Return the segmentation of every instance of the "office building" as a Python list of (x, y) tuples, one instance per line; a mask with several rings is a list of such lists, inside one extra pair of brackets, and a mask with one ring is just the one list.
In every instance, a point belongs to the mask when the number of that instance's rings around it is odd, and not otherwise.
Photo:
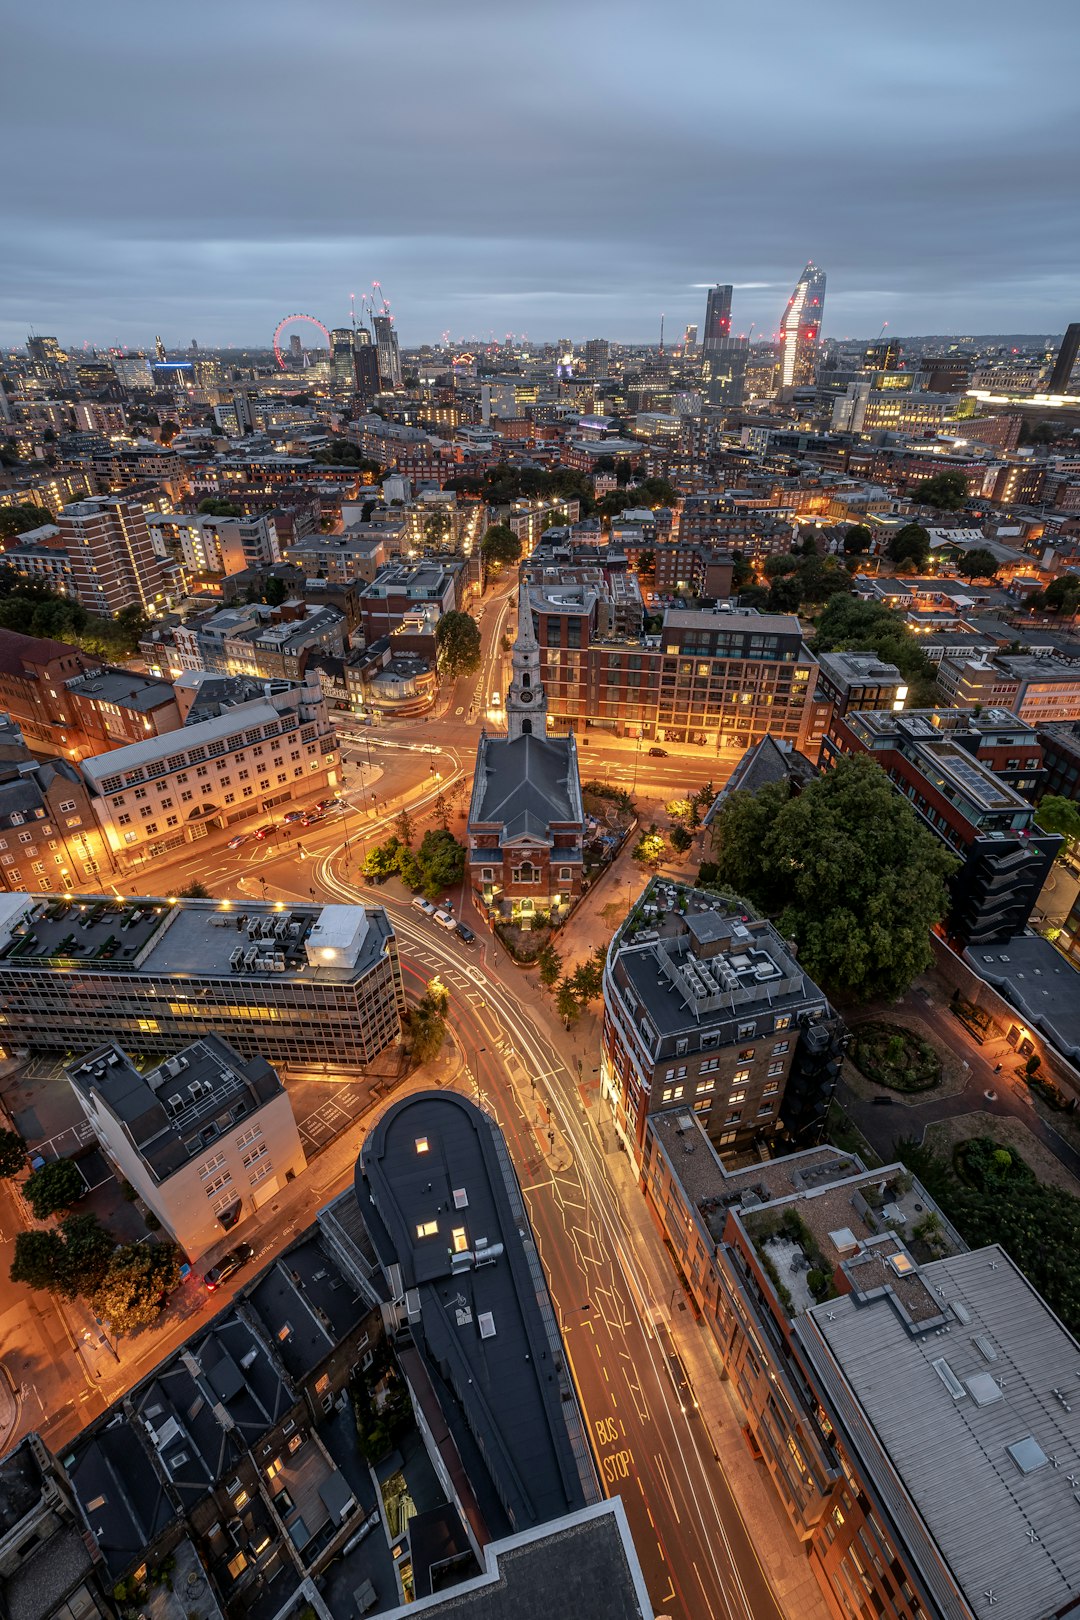
[(591, 378), (602, 378), (608, 376), (610, 361), (610, 346), (607, 340), (593, 339), (586, 342), (584, 351), (585, 361), (585, 376)]
[(732, 284), (717, 284), (708, 291), (706, 312), (702, 336), (702, 356), (706, 357), (719, 351), (730, 336), (731, 324), (731, 308), (733, 289)]
[(684, 332), (683, 347), (684, 356), (691, 357), (696, 350), (698, 338), (698, 327), (696, 323), (687, 324)]
[(799, 1143), (820, 1140), (840, 1064), (844, 1028), (822, 992), (798, 966), (786, 943), (770, 923), (752, 920), (711, 893), (653, 879), (610, 944), (604, 972), (604, 1019), (601, 1060), (601, 1093), (606, 1109), (635, 1163), (641, 1161), (648, 1117), (657, 1111), (681, 1105), (694, 1113), (717, 1147), (734, 1152), (780, 1136)]
[(601, 1495), (586, 1434), (517, 1179), (500, 1129), (488, 1115), (462, 1096), (449, 1091), (424, 1091), (390, 1105), (366, 1138), (356, 1169), (355, 1198), (385, 1281), (387, 1326), (400, 1335), (398, 1356), (441, 1478), (456, 1481), (465, 1524), (478, 1548), (503, 1533), (523, 1532), (598, 1502)]
[(741, 407), (744, 401), (746, 369), (749, 356), (749, 343), (746, 337), (724, 337), (708, 350), (702, 350), (702, 382), (708, 404), (715, 409), (735, 410)]
[(151, 899), (103, 900), (100, 895), (39, 897), (0, 893), (0, 993), (6, 1049), (84, 1050), (88, 1031), (127, 1050), (170, 1055), (208, 1033), (218, 1034), (245, 1058), (262, 1057), (271, 1064), (319, 1064), (350, 1069), (364, 1066), (399, 1037), (404, 1000), (394, 932), (380, 908), (243, 903)]
[(1080, 323), (1070, 323), (1063, 337), (1047, 387), (1047, 392), (1052, 395), (1069, 394), (1072, 390), (1072, 379), (1080, 349)]
[(473, 890), (488, 908), (519, 920), (565, 913), (583, 890), (585, 820), (575, 735), (548, 736), (547, 704), (527, 582), (520, 582), (518, 631), (512, 655), (513, 677), (506, 695), (506, 738), (481, 733), (467, 822), (468, 868)]
[(1058, 1469), (1080, 1442), (1080, 1422), (1069, 1390), (1080, 1374), (1080, 1348), (1000, 1247), (969, 1251), (924, 1188), (896, 1163), (869, 1172), (856, 1157), (828, 1147), (726, 1173), (691, 1115), (673, 1110), (651, 1119), (643, 1186), (724, 1363), (750, 1448), (774, 1484), (778, 1501), (800, 1538), (833, 1620), (872, 1614), (900, 1620), (981, 1620), (992, 1607), (1023, 1620), (1070, 1611), (1080, 1584), (1080, 1545), (1071, 1534), (1072, 1487)]
[(811, 385), (814, 381), (825, 294), (826, 274), (809, 261), (794, 288), (781, 322), (778, 384), (781, 390)]
[(868, 372), (892, 372), (898, 369), (901, 352), (901, 346), (898, 340), (888, 338), (870, 343), (864, 351), (862, 369)]
[(67, 1065), (66, 1074), (86, 1119), (122, 1181), (128, 1181), (189, 1259), (196, 1261), (305, 1168), (306, 1161), (287, 1093), (274, 1069), (263, 1058), (242, 1058), (221, 1038), (210, 1033), (155, 1066), (140, 1071), (117, 1042), (103, 1044)]
[(189, 717), (182, 728), (85, 759), (81, 770), (111, 852), (118, 863), (129, 870), (140, 868), (174, 848), (203, 839), (211, 826), (222, 827), (264, 816), (281, 804), (308, 802), (333, 790), (340, 780), (336, 742), (317, 675), (300, 682), (266, 681), (261, 695), (245, 698), (204, 719)]
[(165, 598), (167, 583), (167, 563), (154, 549), (143, 504), (112, 495), (66, 505), (57, 519), (58, 534), (55, 543), (69, 553), (74, 598), (92, 613), (110, 618), (127, 607), (136, 607), (149, 614), (160, 608)]
[[(979, 718), (986, 730), (963, 731), (933, 711), (852, 711), (831, 721), (821, 752), (822, 765), (830, 765), (846, 753), (870, 753), (934, 835), (943, 841), (962, 864), (949, 880), (950, 908), (946, 923), (948, 935), (968, 947), (1005, 939), (1022, 932), (1062, 842), (1060, 835), (1043, 833), (1035, 823), (1033, 806), (1006, 778), (1011, 769), (1016, 780), (1034, 779), (1041, 765), (1041, 754), (1033, 730), (1006, 710), (994, 710)], [(1005, 774), (993, 768), (1000, 758)]]
[(1043, 751), (1046, 770), (1042, 786), (1045, 793), (1066, 798), (1080, 804), (1080, 720), (1066, 725), (1039, 726), (1038, 739)]
[(355, 348), (355, 335), (352, 328), (334, 328), (330, 333), (330, 380), (332, 392), (337, 398), (350, 399), (356, 393)]
[(402, 386), (402, 374), (398, 339), (391, 315), (373, 316), (373, 325), (380, 383), (383, 388), (389, 390), (399, 390)]

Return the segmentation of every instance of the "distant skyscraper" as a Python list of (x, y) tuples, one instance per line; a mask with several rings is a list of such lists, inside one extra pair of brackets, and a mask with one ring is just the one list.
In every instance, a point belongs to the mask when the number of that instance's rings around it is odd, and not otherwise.
[(1048, 386), (1048, 392), (1052, 394), (1064, 394), (1070, 391), (1070, 382), (1080, 349), (1080, 323), (1071, 323), (1065, 333)]
[(158, 362), (165, 362), (167, 358), (167, 353), (162, 339), (159, 334), (155, 339), (155, 352)]
[(820, 334), (826, 282), (825, 272), (808, 262), (793, 291), (781, 323), (780, 346), (780, 388), (804, 386), (813, 382), (817, 347)]
[(601, 378), (608, 376), (610, 350), (608, 340), (594, 339), (586, 342), (584, 351), (586, 376), (592, 378)]
[(709, 406), (723, 409), (738, 409), (743, 404), (745, 389), (745, 377), (749, 353), (749, 340), (745, 337), (729, 337), (716, 349), (702, 356), (702, 380)]
[(731, 307), (733, 288), (731, 284), (716, 284), (708, 293), (702, 348), (703, 355), (717, 352), (721, 344), (729, 338), (731, 323)]
[(698, 335), (698, 328), (697, 324), (689, 324), (685, 327), (683, 344), (684, 354), (692, 354), (696, 347)]
[(354, 334), (351, 328), (337, 328), (330, 332), (330, 373), (332, 394), (340, 398), (350, 398), (356, 391), (356, 376), (354, 360)]
[(366, 327), (359, 327), (355, 335), (355, 346), (353, 354), (353, 361), (357, 395), (365, 403), (370, 404), (380, 391), (380, 379), (378, 363), (378, 352)]
[(378, 358), (380, 379), (384, 388), (391, 389), (400, 389), (402, 385), (402, 375), (397, 334), (393, 326), (392, 319), (389, 315), (374, 315), (373, 322)]

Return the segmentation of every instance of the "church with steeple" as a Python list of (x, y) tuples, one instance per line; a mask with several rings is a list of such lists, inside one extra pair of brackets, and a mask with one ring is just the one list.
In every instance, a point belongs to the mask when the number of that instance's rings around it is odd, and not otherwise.
[(517, 638), (512, 653), (512, 679), (505, 698), (506, 736), (480, 734), (468, 821), (468, 870), (476, 898), (495, 914), (522, 923), (566, 913), (582, 890), (585, 819), (575, 736), (549, 737), (547, 730), (547, 704), (527, 582), (522, 578), (519, 590)]

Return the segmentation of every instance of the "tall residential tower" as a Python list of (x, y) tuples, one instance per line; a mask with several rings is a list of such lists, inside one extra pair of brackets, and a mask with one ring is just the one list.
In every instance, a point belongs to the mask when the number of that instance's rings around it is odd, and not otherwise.
[(718, 284), (709, 289), (702, 343), (702, 351), (705, 356), (718, 352), (730, 337), (731, 317), (731, 307), (733, 288), (732, 284)]

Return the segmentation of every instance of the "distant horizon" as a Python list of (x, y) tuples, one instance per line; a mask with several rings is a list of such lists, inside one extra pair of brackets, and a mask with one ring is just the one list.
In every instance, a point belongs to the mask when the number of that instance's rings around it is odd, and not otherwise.
[[(943, 342), (977, 345), (1004, 344), (1031, 346), (1060, 344), (1066, 326), (1059, 331), (1028, 332), (1004, 331), (974, 332), (970, 330), (908, 333), (824, 334), (821, 341), (825, 344), (868, 344), (891, 341), (904, 345)], [(131, 356), (153, 353), (158, 335), (122, 344), (91, 339), (69, 344), (58, 331), (32, 328), (21, 340), (0, 342), (0, 354), (26, 353), (27, 337), (55, 337), (64, 351), (74, 357), (83, 352), (107, 356), (120, 349)], [(503, 338), (483, 337), (474, 333), (447, 340), (444, 333), (436, 339), (408, 341), (398, 328), (399, 343), (403, 352), (412, 352), (424, 347), (458, 349), (473, 345), (480, 349), (505, 345), (509, 337), (517, 347), (557, 347), (567, 335), (537, 337), (530, 334), (506, 334)], [(197, 338), (199, 354), (273, 352), (272, 334), (245, 341), (205, 341)], [(591, 341), (606, 341), (619, 348), (659, 348), (659, 337), (615, 338), (600, 330), (568, 339), (576, 351)], [(162, 339), (167, 353), (176, 357), (190, 354), (191, 335), (185, 342)], [(671, 352), (681, 349), (685, 323), (677, 331), (665, 332), (664, 349)], [(751, 347), (778, 343), (777, 335), (751, 336)], [(326, 347), (320, 340), (302, 341), (305, 352)], [(701, 352), (700, 324), (696, 349)], [(747, 336), (737, 332), (732, 336)]]

